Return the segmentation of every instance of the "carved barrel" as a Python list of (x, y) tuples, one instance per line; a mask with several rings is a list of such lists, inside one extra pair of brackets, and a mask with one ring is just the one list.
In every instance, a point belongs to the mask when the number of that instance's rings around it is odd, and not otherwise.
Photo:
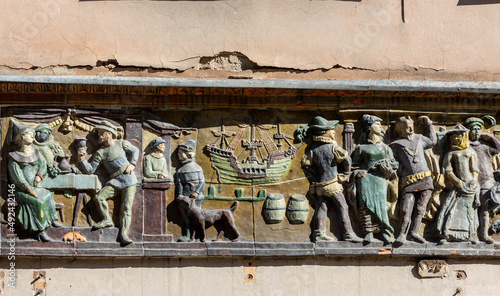
[(303, 224), (307, 220), (309, 212), (309, 205), (306, 196), (297, 194), (291, 196), (288, 202), (286, 215), (288, 220), (290, 224)]
[(263, 206), (262, 214), (264, 219), (267, 224), (273, 224), (280, 223), (283, 219), (285, 215), (285, 202), (283, 194), (277, 193), (271, 193), (267, 195), (267, 196)]

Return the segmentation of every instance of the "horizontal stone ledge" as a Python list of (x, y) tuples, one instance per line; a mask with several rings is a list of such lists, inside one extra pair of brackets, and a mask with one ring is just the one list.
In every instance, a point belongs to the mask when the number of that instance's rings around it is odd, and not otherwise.
[(110, 85), (135, 86), (168, 87), (191, 87), (248, 88), (289, 89), (346, 90), (375, 91), (420, 91), (482, 93), (500, 93), (500, 82), (434, 81), (404, 80), (374, 80), (370, 79), (348, 80), (298, 80), (276, 79), (215, 79), (181, 78), (137, 77), (81, 76), (18, 76), (0, 75), (0, 82), (37, 83), (64, 84), (87, 84)]
[[(154, 257), (220, 257), (224, 256), (239, 257), (319, 257), (330, 256), (353, 257), (369, 257), (392, 256), (413, 258), (418, 257), (449, 257), (458, 258), (481, 257), (500, 258), (500, 244), (493, 244), (489, 245), (482, 243), (475, 245), (468, 243), (450, 243), (443, 245), (431, 242), (424, 244), (409, 242), (398, 248), (394, 248), (390, 245), (385, 246), (381, 241), (375, 241), (368, 245), (359, 244), (342, 241), (312, 243), (308, 242), (254, 242), (250, 241), (232, 242), (191, 242), (187, 243), (171, 242), (137, 242), (123, 247), (117, 242), (80, 242), (76, 243), (52, 242), (43, 243), (33, 240), (16, 240), (15, 251), (15, 256), (54, 257)], [(4, 238), (1, 245), (1, 256), (6, 257), (13, 254), (9, 244)]]

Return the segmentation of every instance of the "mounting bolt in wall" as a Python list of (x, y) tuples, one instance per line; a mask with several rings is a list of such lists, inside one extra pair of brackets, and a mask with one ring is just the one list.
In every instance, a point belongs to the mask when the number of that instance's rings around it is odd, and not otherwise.
[(36, 296), (45, 296), (46, 282), (45, 278), (46, 279), (45, 275), (46, 275), (45, 271), (37, 271), (33, 272), (33, 280), (31, 283), (33, 291), (33, 295)]
[(455, 275), (457, 280), (465, 280), (467, 277), (467, 275), (465, 271), (463, 270), (455, 270)]
[(244, 266), (244, 283), (247, 284), (252, 284), (256, 282), (256, 275), (257, 271), (256, 266), (253, 266), (252, 262), (247, 262), (249, 263)]

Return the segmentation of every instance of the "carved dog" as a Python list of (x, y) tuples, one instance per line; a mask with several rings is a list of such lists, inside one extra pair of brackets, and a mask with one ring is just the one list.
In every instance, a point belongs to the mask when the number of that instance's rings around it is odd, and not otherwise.
[(194, 241), (196, 232), (199, 232), (201, 241), (205, 242), (206, 238), (206, 234), (205, 230), (214, 224), (219, 231), (214, 241), (220, 239), (228, 229), (234, 231), (235, 237), (232, 241), (238, 241), (240, 235), (234, 223), (234, 212), (238, 205), (238, 201), (235, 201), (230, 208), (224, 209), (202, 209), (194, 205), (194, 199), (186, 196), (178, 196), (177, 199), (181, 207), (185, 210), (188, 215), (192, 228), (190, 241)]

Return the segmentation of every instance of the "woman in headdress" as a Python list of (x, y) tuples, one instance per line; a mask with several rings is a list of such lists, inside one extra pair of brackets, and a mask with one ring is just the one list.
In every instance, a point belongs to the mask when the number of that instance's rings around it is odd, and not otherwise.
[(468, 134), (469, 130), (462, 125), (458, 124), (450, 129), (446, 134), (447, 146), (449, 151), (444, 156), (443, 164), (446, 186), (451, 189), (446, 198), (443, 206), (437, 220), (437, 228), (441, 237), (440, 244), (450, 241), (470, 241), (477, 244), (477, 232), (478, 224), (477, 209), (480, 205), (479, 192), (480, 194), (480, 186), (477, 180), (479, 171), (477, 161), (477, 156), (473, 149), (469, 147), (469, 138)]
[(8, 168), (9, 178), (9, 182), (16, 185), (15, 196), (18, 207), (16, 210), (16, 220), (20, 229), (27, 233), (34, 235), (38, 239), (45, 242), (51, 240), (44, 231), (52, 226), (57, 227), (62, 225), (56, 221), (60, 218), (56, 211), (52, 192), (38, 186), (45, 176), (47, 171), (47, 166), (46, 161), (40, 153), (38, 149), (33, 148), (34, 134), (34, 130), (27, 126), (22, 125), (12, 121), (11, 130), (13, 143), (19, 146), (17, 150), (9, 153)]
[(380, 231), (382, 234), (382, 238), (385, 243), (392, 243), (394, 240), (393, 235), (394, 229), (390, 226), (387, 209), (388, 180), (396, 177), (396, 172), (398, 165), (393, 156), (392, 150), (383, 141), (384, 131), (381, 125), (382, 119), (372, 115), (365, 114), (359, 120), (362, 126), (365, 139), (364, 142), (357, 146), (353, 154), (353, 161), (354, 165), (360, 168), (353, 173), (356, 181), (356, 188), (361, 226), (365, 234), (364, 241), (367, 244), (372, 241), (374, 233)]

